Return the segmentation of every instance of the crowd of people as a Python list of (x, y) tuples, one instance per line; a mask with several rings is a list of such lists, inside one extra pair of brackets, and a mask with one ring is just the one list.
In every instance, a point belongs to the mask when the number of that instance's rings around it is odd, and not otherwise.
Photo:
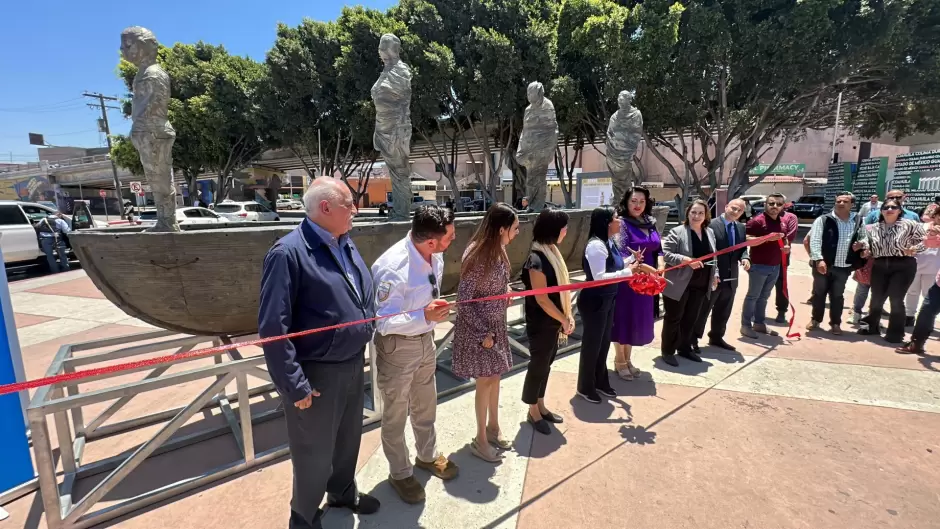
[[(415, 212), (409, 233), (368, 268), (348, 234), (357, 210), (348, 188), (334, 179), (317, 178), (304, 196), (308, 218), (274, 245), (264, 260), (258, 334), (271, 337), (355, 321), (360, 323), (263, 345), (271, 378), (283, 400), (294, 475), (290, 528), (321, 528), (321, 501), (365, 515), (378, 511), (379, 500), (356, 489), (355, 473), (362, 427), (364, 351), (370, 341), (375, 341), (376, 398), (382, 401), (381, 440), (390, 471), (388, 481), (405, 503), (425, 501), (424, 487), (414, 475), (416, 467), (444, 481), (457, 478), (459, 467), (438, 450), (435, 423), (437, 405), (435, 327), (450, 317), (453, 306), (442, 298), (443, 254), (455, 239), (454, 214), (444, 206), (423, 206)], [(652, 214), (653, 203), (647, 188), (633, 187), (617, 206), (594, 209), (581, 265), (587, 281), (665, 272), (661, 360), (677, 367), (678, 357), (701, 363), (699, 342), (709, 321), (708, 345), (735, 350), (724, 338), (742, 269), (749, 274), (739, 333), (746, 338), (777, 334), (764, 323), (770, 293), (778, 287), (777, 320), (787, 321), (786, 270), (798, 223), (792, 214), (784, 212), (785, 196), (768, 195), (765, 211), (743, 224), (739, 220), (747, 205), (739, 199), (729, 201), (720, 217), (711, 220), (707, 203), (698, 199), (688, 204), (683, 222), (661, 236)], [(919, 353), (940, 309), (940, 258), (930, 240), (940, 240), (940, 209), (930, 209), (926, 225), (904, 218), (903, 195), (893, 190), (883, 204), (871, 205), (873, 222), (858, 223), (851, 193), (840, 193), (831, 212), (815, 220), (806, 241), (813, 269), (812, 318), (806, 329), (819, 330), (828, 297), (830, 306), (829, 332), (840, 335), (844, 288), (850, 275), (870, 287), (871, 301), (868, 317), (857, 319), (862, 334), (879, 334), (883, 301), (891, 300), (891, 312), (885, 340), (900, 343), (906, 322), (905, 297), (922, 293), (925, 298), (911, 338), (898, 352)], [(538, 433), (548, 435), (564, 418), (547, 407), (544, 399), (554, 357), (575, 329), (574, 304), (581, 316), (582, 332), (576, 394), (591, 404), (617, 396), (606, 364), (612, 342), (615, 346), (614, 374), (629, 382), (642, 374), (632, 361), (632, 349), (654, 341), (655, 302), (652, 296), (637, 293), (624, 281), (581, 289), (575, 304), (570, 292), (541, 293), (524, 298), (524, 312), (531, 359), (520, 398), (529, 406), (526, 421)], [(484, 461), (498, 464), (512, 444), (499, 428), (500, 379), (513, 366), (506, 321), (511, 270), (506, 247), (519, 233), (519, 215), (509, 205), (498, 203), (489, 208), (463, 252), (452, 351), (452, 373), (475, 381), (475, 432), (468, 442), (471, 454)], [(567, 237), (569, 215), (562, 210), (547, 208), (536, 216), (531, 247), (521, 277), (527, 290), (570, 285), (571, 277), (558, 245)], [(410, 417), (417, 455), (412, 461), (404, 432)]]

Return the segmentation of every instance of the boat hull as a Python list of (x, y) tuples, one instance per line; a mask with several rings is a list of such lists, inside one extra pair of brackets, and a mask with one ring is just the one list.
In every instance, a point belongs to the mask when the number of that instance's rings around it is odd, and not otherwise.
[[(150, 233), (131, 228), (76, 231), (70, 235), (70, 242), (89, 277), (108, 299), (131, 316), (161, 328), (197, 335), (236, 335), (256, 332), (260, 282), (263, 260), (268, 250), (277, 240), (296, 228), (296, 224), (268, 223), (263, 225), (208, 229), (192, 228), (176, 233)], [(370, 265), (391, 245), (405, 236), (410, 228), (410, 222), (371, 222), (355, 224), (351, 234), (366, 263)], [(462, 253), (480, 222), (482, 217), (459, 217), (455, 222), (457, 238), (446, 253), (442, 293), (455, 293), (458, 283)], [(560, 248), (570, 270), (579, 270), (589, 227), (591, 211), (570, 211), (569, 231)], [(514, 277), (518, 277), (529, 251), (535, 214), (521, 215), (520, 233), (507, 248)]]

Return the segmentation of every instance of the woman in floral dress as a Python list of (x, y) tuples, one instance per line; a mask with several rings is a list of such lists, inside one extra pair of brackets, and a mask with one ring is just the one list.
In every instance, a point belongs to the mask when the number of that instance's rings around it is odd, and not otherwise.
[[(472, 454), (488, 462), (499, 462), (503, 457), (494, 447), (507, 450), (512, 444), (502, 437), (498, 420), (499, 385), (501, 375), (509, 371), (512, 361), (507, 332), (506, 313), (509, 303), (508, 299), (461, 304), (458, 309), (453, 342), (452, 370), (457, 376), (476, 379), (475, 405), (477, 432), (470, 446)], [(508, 293), (511, 266), (504, 247), (519, 233), (519, 223), (515, 211), (506, 204), (496, 203), (489, 209), (464, 253), (457, 302)]]

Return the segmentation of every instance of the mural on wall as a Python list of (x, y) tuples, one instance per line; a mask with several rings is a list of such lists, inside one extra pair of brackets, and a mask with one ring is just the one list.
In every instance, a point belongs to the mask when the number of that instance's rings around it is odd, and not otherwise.
[(55, 201), (55, 190), (46, 177), (40, 176), (25, 178), (4, 180), (0, 181), (0, 199), (4, 200), (43, 201)]

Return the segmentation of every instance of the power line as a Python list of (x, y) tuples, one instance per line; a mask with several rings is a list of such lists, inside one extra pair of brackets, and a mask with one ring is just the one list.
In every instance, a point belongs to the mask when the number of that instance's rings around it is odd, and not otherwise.
[[(98, 104), (89, 104), (89, 106), (96, 106), (100, 108), (102, 119), (101, 125), (99, 125), (99, 130), (105, 133), (107, 141), (107, 146), (110, 153), (112, 146), (109, 123), (107, 113), (107, 108), (116, 108), (107, 106), (106, 101), (118, 101), (118, 98), (106, 96), (100, 93), (90, 93), (86, 92), (82, 94), (85, 97), (94, 98), (98, 100)], [(120, 199), (121, 193), (121, 187), (117, 171), (116, 164), (112, 156), (111, 163), (114, 185)], [(122, 207), (120, 210), (120, 216), (123, 221), (126, 218)]]
[[(54, 137), (74, 135), (87, 133), (94, 132), (100, 132), (96, 129), (89, 129), (85, 130), (72, 132), (52, 134), (44, 134), (44, 137)], [(0, 136), (0, 138), (7, 139), (19, 139), (24, 138), (28, 135), (25, 133), (22, 134)]]
[(21, 107), (0, 108), (0, 111), (8, 111), (12, 112), (21, 111), (25, 111), (46, 110), (54, 108), (83, 99), (82, 97), (78, 97), (55, 103), (33, 105), (29, 105)]
[(68, 106), (59, 108), (42, 110), (10, 110), (0, 109), (0, 112), (7, 113), (34, 114), (57, 113), (74, 111), (80, 109), (84, 109), (84, 105), (79, 104), (74, 106)]

